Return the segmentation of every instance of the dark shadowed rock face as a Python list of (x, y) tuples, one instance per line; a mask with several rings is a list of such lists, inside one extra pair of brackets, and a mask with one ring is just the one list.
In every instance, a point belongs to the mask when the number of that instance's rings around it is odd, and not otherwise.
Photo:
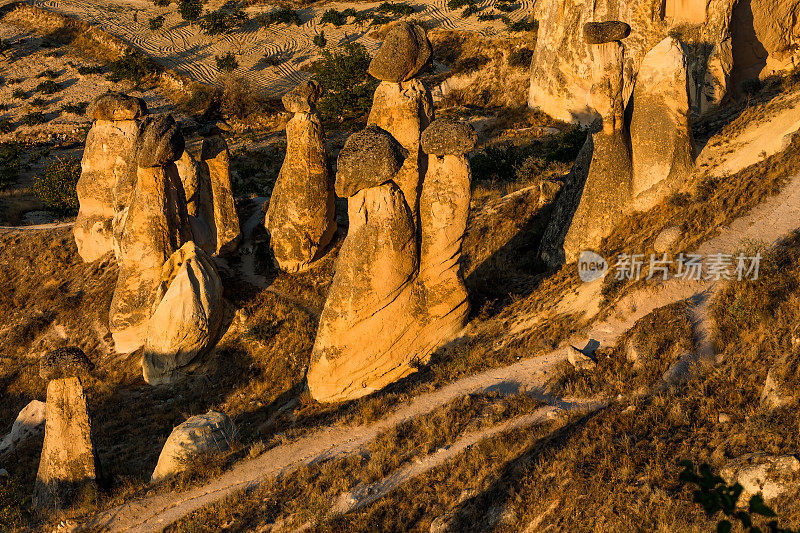
[(93, 103), (91, 116), (95, 120), (106, 120), (113, 121), (130, 120), (142, 117), (147, 114), (147, 106), (143, 100), (120, 93), (116, 92), (108, 92), (96, 98)]
[(46, 380), (50, 380), (68, 377), (80, 376), (88, 373), (94, 369), (94, 365), (88, 358), (82, 350), (76, 347), (69, 346), (56, 349), (49, 352), (40, 360), (40, 377)]
[(282, 97), (283, 104), (287, 111), (294, 113), (302, 112), (309, 113), (314, 111), (321, 92), (321, 88), (318, 82), (313, 80), (309, 80), (302, 83)]
[(336, 195), (347, 199), (363, 189), (378, 186), (392, 179), (401, 167), (402, 157), (400, 152), (401, 148), (391, 135), (382, 129), (372, 125), (349, 137), (338, 157), (338, 165), (335, 186)]
[(162, 115), (155, 117), (149, 117), (143, 125), (142, 133), (139, 139), (138, 160), (138, 166), (144, 168), (158, 167), (167, 165), (180, 159), (185, 149), (184, 138), (179, 127), (171, 115)]
[(437, 119), (422, 133), (421, 140), (422, 148), (425, 153), (438, 156), (466, 154), (474, 149), (477, 142), (477, 134), (470, 124), (450, 119)]
[(391, 29), (381, 47), (373, 58), (368, 70), (369, 74), (378, 79), (384, 81), (398, 82), (410, 80), (428, 63), (432, 54), (432, 47), (427, 37), (426, 31), (419, 25), (407, 22), (399, 22)]
[(629, 36), (631, 32), (631, 28), (627, 23), (619, 21), (609, 21), (605, 22), (589, 22), (584, 25), (583, 30), (584, 39), (587, 44), (601, 44), (609, 42), (622, 40)]

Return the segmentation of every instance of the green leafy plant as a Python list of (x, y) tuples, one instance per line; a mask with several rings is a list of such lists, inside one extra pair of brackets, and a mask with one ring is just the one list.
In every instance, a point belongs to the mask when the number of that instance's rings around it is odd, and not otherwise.
[(141, 84), (145, 79), (153, 73), (154, 69), (150, 59), (142, 53), (137, 51), (126, 50), (122, 58), (112, 62), (108, 66), (111, 73), (106, 77), (113, 82), (118, 82), (124, 79), (130, 80), (137, 85)]
[(477, 19), (482, 22), (495, 20), (496, 19), (496, 15), (488, 13), (482, 13), (477, 16)]
[(467, 18), (471, 16), (476, 13), (478, 9), (477, 7), (478, 6), (473, 4), (467, 7), (462, 11), (461, 16), (463, 18)]
[(511, 22), (507, 17), (505, 20), (507, 27), (510, 32), (517, 32), (536, 31), (538, 28), (538, 21), (531, 21), (524, 19), (515, 22)]
[(533, 55), (533, 51), (529, 48), (523, 47), (512, 51), (509, 55), (507, 60), (509, 65), (516, 68), (528, 68), (531, 66), (531, 62)]
[(510, 12), (514, 10), (515, 6), (513, 2), (505, 0), (498, 0), (495, 4), (495, 8), (503, 12)]
[(347, 17), (340, 12), (335, 9), (331, 8), (324, 12), (322, 17), (320, 21), (321, 24), (331, 24), (337, 27), (344, 25)]
[(77, 212), (79, 205), (76, 190), (76, 186), (81, 173), (80, 159), (73, 157), (62, 158), (57, 157), (45, 166), (40, 176), (35, 178), (32, 189), (36, 197), (49, 209), (66, 214)]
[(16, 99), (25, 99), (29, 96), (28, 95), (22, 88), (15, 88), (12, 92), (12, 97)]
[[(23, 154), (23, 148), (19, 143), (13, 142), (7, 143), (0, 143), (0, 188), (3, 188), (16, 181), (19, 176), (21, 165), (21, 157)], [(0, 502), (0, 507), (3, 505)]]
[(467, 6), (473, 5), (475, 4), (474, 0), (448, 0), (447, 6), (450, 10), (454, 11)]
[(52, 80), (57, 78), (58, 77), (58, 73), (52, 69), (46, 69), (46, 70), (42, 72), (35, 77), (40, 78), (47, 78)]
[(46, 99), (39, 97), (37, 97), (32, 100), (31, 99), (30, 105), (34, 107), (41, 108), (46, 107), (48, 103)]
[(239, 64), (235, 56), (231, 51), (222, 56), (215, 56), (215, 59), (217, 67), (220, 71), (228, 73), (232, 72), (238, 68)]
[(165, 19), (164, 15), (158, 15), (158, 16), (150, 18), (148, 24), (151, 31), (157, 31), (161, 29), (164, 25)]
[(77, 72), (82, 75), (102, 74), (104, 70), (102, 66), (81, 66), (77, 68)]
[(203, 32), (209, 35), (217, 35), (227, 33), (247, 21), (247, 15), (240, 9), (232, 11), (224, 9), (220, 9), (206, 14), (200, 22), (200, 26)]
[(262, 16), (260, 19), (263, 26), (269, 26), (278, 23), (293, 24), (299, 26), (303, 24), (303, 23), (298, 13), (289, 8), (283, 8), (271, 12)]
[(323, 93), (317, 107), (322, 117), (329, 126), (350, 128), (364, 124), (371, 106), (373, 93), (378, 81), (368, 75), (367, 71), (371, 58), (366, 48), (358, 43), (348, 43), (339, 51), (322, 50), (322, 59), (312, 65), (312, 71), (323, 88)]
[(158, 7), (168, 7), (171, 3), (172, 0), (153, 0), (154, 5)]
[(63, 112), (68, 113), (79, 115), (85, 115), (88, 107), (88, 102), (84, 102), (72, 103), (63, 104), (61, 108)]
[(52, 80), (47, 80), (38, 84), (36, 88), (37, 92), (47, 95), (52, 95), (62, 90), (61, 86), (57, 83)]
[(384, 2), (379, 5), (376, 11), (384, 13), (389, 13), (393, 15), (400, 16), (407, 16), (412, 14), (416, 11), (413, 6), (404, 3)]
[(202, 12), (202, 5), (201, 0), (180, 0), (178, 5), (179, 7), (179, 12), (183, 20), (192, 24), (199, 19)]
[(380, 15), (373, 15), (372, 18), (371, 16), (372, 20), (369, 26), (376, 26), (386, 24), (392, 21), (389, 17)]
[[(678, 463), (683, 469), (679, 476), (680, 481), (698, 486), (693, 493), (693, 500), (702, 506), (708, 517), (712, 518), (720, 513), (724, 516), (717, 523), (717, 533), (728, 533), (732, 531), (733, 525), (732, 520), (739, 521), (743, 529), (751, 533), (762, 533), (762, 529), (754, 524), (754, 519), (758, 517), (773, 518), (777, 516), (775, 512), (765, 504), (761, 495), (757, 494), (751, 497), (748, 503), (747, 510), (737, 509), (737, 503), (743, 491), (743, 487), (738, 482), (728, 486), (724, 479), (714, 473), (709, 465), (704, 463), (697, 470), (691, 461), (683, 460)], [(771, 533), (792, 533), (792, 530), (779, 528), (776, 520), (767, 521), (766, 526)]]
[(47, 122), (45, 115), (40, 111), (34, 111), (36, 112), (31, 112), (23, 116), (20, 123), (26, 126), (34, 126), (43, 124)]
[(327, 40), (325, 37), (324, 31), (320, 32), (320, 33), (315, 35), (313, 39), (313, 43), (320, 48), (324, 48), (327, 44)]

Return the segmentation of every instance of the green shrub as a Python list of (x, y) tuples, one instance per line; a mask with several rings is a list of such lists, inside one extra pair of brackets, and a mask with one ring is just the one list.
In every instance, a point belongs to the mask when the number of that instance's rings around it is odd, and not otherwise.
[(225, 9), (221, 9), (206, 14), (200, 22), (200, 26), (203, 32), (209, 35), (217, 35), (227, 33), (234, 29), (247, 20), (247, 15), (240, 9), (233, 11), (229, 11)]
[(159, 15), (149, 19), (149, 27), (151, 31), (157, 31), (161, 29), (164, 25), (165, 19), (164, 15)]
[(235, 56), (231, 51), (222, 56), (215, 56), (216, 65), (219, 71), (228, 73), (232, 72), (238, 68), (239, 64)]
[(322, 17), (320, 21), (321, 24), (332, 24), (337, 27), (344, 25), (346, 22), (346, 17), (341, 13), (335, 9), (329, 9), (324, 12)]
[(389, 17), (378, 15), (373, 15), (372, 18), (371, 16), (372, 20), (369, 26), (374, 26), (386, 24), (392, 21)]
[(37, 75), (36, 77), (40, 79), (41, 78), (45, 78), (45, 77), (52, 80), (57, 78), (58, 77), (58, 73), (52, 69), (46, 69), (46, 70)]
[(199, 19), (202, 12), (202, 5), (201, 0), (179, 0), (179, 12), (183, 20), (192, 23)]
[(37, 92), (47, 95), (52, 95), (62, 90), (61, 86), (57, 83), (52, 80), (47, 80), (38, 84), (36, 88)]
[(35, 177), (32, 189), (36, 197), (49, 209), (62, 213), (69, 214), (77, 212), (79, 205), (76, 190), (76, 186), (81, 173), (80, 159), (74, 157), (62, 158), (57, 157), (45, 166), (40, 177)]
[(21, 120), (21, 124), (28, 126), (34, 126), (43, 124), (47, 122), (47, 119), (41, 111), (37, 111), (35, 112), (31, 112), (23, 116)]
[(102, 74), (104, 70), (102, 66), (81, 66), (77, 68), (77, 72), (82, 75)]
[(158, 7), (167, 7), (171, 4), (171, 0), (153, 0), (154, 4)]
[(404, 3), (384, 2), (379, 5), (376, 11), (385, 13), (389, 13), (393, 15), (400, 16), (407, 16), (412, 14), (416, 11), (413, 6)]
[(68, 113), (79, 115), (85, 115), (88, 107), (88, 102), (84, 102), (72, 103), (63, 104), (61, 108), (63, 112)]
[(108, 66), (111, 73), (106, 77), (113, 82), (118, 82), (124, 79), (130, 80), (137, 85), (141, 83), (154, 72), (153, 64), (149, 58), (141, 52), (137, 51), (126, 50), (122, 58), (112, 62)]
[(323, 88), (323, 93), (318, 104), (318, 109), (323, 119), (329, 126), (350, 128), (364, 125), (372, 103), (373, 94), (378, 82), (366, 73), (371, 59), (366, 47), (357, 43), (348, 43), (339, 51), (322, 50), (323, 58), (312, 66), (312, 71)]
[(518, 68), (523, 68), (527, 69), (531, 66), (531, 62), (533, 55), (533, 51), (527, 47), (523, 47), (515, 50), (510, 53), (508, 57), (508, 64), (513, 67)]
[(461, 16), (461, 18), (468, 18), (477, 12), (477, 6), (475, 5), (470, 5), (462, 11)]
[(40, 97), (38, 97), (33, 99), (30, 103), (33, 107), (42, 108), (47, 106), (48, 102), (44, 99)]
[(467, 6), (475, 5), (474, 0), (448, 0), (447, 6), (450, 10), (454, 11)]
[(324, 48), (327, 44), (327, 40), (325, 37), (324, 31), (320, 32), (320, 33), (315, 35), (313, 39), (313, 43), (320, 48)]
[(477, 18), (479, 21), (491, 21), (495, 19), (496, 19), (496, 15), (487, 13), (483, 13), (478, 15)]
[(289, 8), (283, 8), (271, 12), (262, 16), (260, 20), (261, 20), (262, 25), (267, 26), (278, 23), (293, 24), (299, 26), (303, 24), (301, 19), (297, 12)]
[(15, 128), (14, 123), (9, 119), (0, 119), (0, 133), (4, 134), (11, 133)]
[(18, 179), (21, 167), (21, 163), (20, 159), (23, 154), (23, 149), (21, 145), (12, 141), (11, 143), (0, 143), (0, 189), (4, 188)]
[(510, 12), (514, 10), (515, 6), (513, 2), (508, 1), (504, 1), (498, 0), (495, 4), (495, 8), (503, 12)]
[(511, 32), (519, 32), (536, 31), (538, 28), (538, 21), (530, 21), (523, 19), (516, 22), (512, 22), (509, 20), (506, 22), (508, 30)]
[(12, 92), (12, 97), (16, 99), (25, 99), (29, 96), (28, 95), (22, 88), (15, 88)]
[(282, 61), (280, 54), (265, 54), (261, 60), (266, 66), (279, 66)]

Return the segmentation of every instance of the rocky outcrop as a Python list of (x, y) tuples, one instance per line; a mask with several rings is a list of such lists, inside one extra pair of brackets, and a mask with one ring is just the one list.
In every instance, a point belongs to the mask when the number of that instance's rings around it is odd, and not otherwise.
[(668, 37), (646, 55), (640, 68), (633, 96), (633, 111), (630, 129), (633, 164), (633, 183), (632, 190), (637, 210), (647, 210), (686, 183), (693, 169), (695, 152), (690, 120), (690, 109), (687, 91), (687, 65), (682, 45), (672, 37)]
[(144, 345), (147, 326), (155, 296), (155, 290), (161, 281), (162, 267), (172, 254), (192, 238), (183, 188), (174, 163), (184, 153), (184, 140), (177, 125), (171, 116), (161, 116), (147, 121), (140, 139), (138, 150), (137, 182), (121, 234), (119, 250), (119, 273), (109, 313), (109, 324), (117, 353), (129, 353)]
[(420, 72), (430, 60), (432, 56), (432, 48), (424, 28), (413, 22), (400, 21), (394, 24), (388, 33), (381, 47), (375, 55), (368, 69), (368, 73), (379, 80), (398, 83), (410, 80)]
[(155, 291), (153, 312), (149, 320), (142, 364), (144, 380), (151, 385), (160, 385), (173, 383), (189, 370), (192, 364), (212, 347), (218, 338), (223, 314), (222, 285), (216, 270), (207, 254), (192, 242), (188, 242), (175, 252), (163, 266), (160, 283)]
[(91, 504), (95, 498), (97, 491), (97, 469), (91, 435), (91, 424), (88, 412), (86, 398), (80, 379), (76, 377), (65, 377), (50, 381), (47, 389), (45, 436), (34, 491), (33, 502), (36, 509), (61, 509), (76, 504)]
[(95, 100), (92, 110), (93, 124), (87, 136), (83, 157), (81, 163), (82, 171), (77, 186), (77, 194), (80, 206), (73, 231), (79, 254), (85, 262), (95, 261), (114, 249), (113, 221), (115, 216), (128, 205), (136, 171), (136, 149), (139, 127), (138, 120), (148, 112), (142, 100), (117, 93), (106, 93)]
[[(418, 143), (439, 155), (432, 155), (421, 193), (418, 237), (409, 205), (391, 173), (401, 166), (388, 133), (374, 126), (349, 138), (339, 157), (336, 190), (348, 193), (349, 230), (341, 249), (332, 283), (321, 317), (307, 378), (310, 392), (317, 401), (328, 402), (357, 398), (373, 392), (415, 371), (415, 364), (426, 362), (435, 348), (453, 337), (464, 325), (468, 311), (467, 295), (459, 269), (462, 242), (470, 200), (470, 170), (465, 154), (474, 147), (476, 136), (469, 126), (449, 121), (434, 122)], [(374, 161), (373, 169), (365, 167), (365, 161)]]
[(336, 232), (334, 182), (330, 169), (325, 144), (324, 131), (315, 107), (320, 87), (314, 82), (305, 82), (286, 95), (283, 100), (287, 110), (296, 113), (286, 126), (287, 142), (286, 156), (271, 196), (265, 219), (265, 226), (270, 236), (270, 245), (275, 259), (281, 269), (288, 272), (299, 272), (307, 269), (320, 257)]
[(8, 453), (12, 453), (16, 448), (31, 439), (41, 436), (44, 432), (46, 416), (45, 412), (46, 408), (45, 403), (37, 400), (33, 400), (21, 410), (13, 423), (10, 431), (0, 442), (0, 457)]
[(743, 489), (738, 501), (739, 506), (746, 507), (751, 497), (756, 494), (761, 494), (765, 502), (770, 502), (785, 493), (790, 491), (795, 492), (800, 484), (800, 461), (792, 455), (776, 456), (761, 452), (744, 455), (728, 461), (723, 467), (720, 472), (721, 477), (729, 484), (739, 483)]
[(166, 442), (159, 456), (158, 462), (152, 475), (152, 481), (157, 482), (168, 478), (187, 469), (189, 461), (201, 454), (227, 451), (238, 439), (238, 432), (234, 424), (227, 414), (212, 410), (205, 414), (192, 417), (173, 429)]
[(209, 228), (213, 253), (221, 256), (228, 255), (236, 249), (241, 238), (238, 218), (231, 186), (230, 157), (227, 143), (220, 130), (215, 128), (210, 130), (208, 135), (203, 140), (199, 165), (197, 201), (202, 204), (199, 208), (198, 218), (202, 219)]

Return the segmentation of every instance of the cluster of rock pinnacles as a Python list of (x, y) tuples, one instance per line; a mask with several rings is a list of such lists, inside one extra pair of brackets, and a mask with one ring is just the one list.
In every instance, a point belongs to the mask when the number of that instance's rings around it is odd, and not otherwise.
[[(295, 115), (288, 121), (286, 156), (263, 219), (276, 265), (291, 274), (310, 269), (327, 253), (336, 230), (335, 196), (348, 199), (349, 228), (335, 263), (335, 272), (320, 321), (307, 378), (312, 397), (320, 401), (339, 401), (363, 396), (407, 375), (464, 326), (468, 311), (467, 293), (459, 271), (461, 247), (470, 201), (470, 171), (466, 154), (474, 149), (477, 137), (470, 125), (449, 120), (434, 121), (431, 93), (416, 76), (430, 60), (433, 51), (424, 29), (414, 23), (395, 23), (370, 65), (369, 73), (380, 80), (366, 128), (350, 137), (339, 155), (335, 177), (326, 152), (324, 131), (315, 107), (321, 91), (316, 81), (304, 82), (282, 99), (287, 110)], [(94, 122), (87, 139), (78, 189), (80, 209), (73, 233), (82, 259), (93, 262), (113, 250), (119, 273), (109, 313), (110, 330), (118, 353), (131, 353), (143, 347), (143, 376), (149, 384), (169, 384), (188, 371), (213, 347), (221, 333), (223, 310), (222, 285), (212, 258), (235, 251), (240, 234), (231, 187), (228, 148), (221, 133), (224, 123), (206, 127), (199, 161), (186, 150), (180, 128), (170, 115), (150, 116), (143, 101), (114, 92), (98, 97), (93, 107)]]
[(645, 55), (638, 71), (634, 90), (627, 110), (623, 88), (623, 74), (626, 67), (625, 47), (621, 42), (630, 35), (631, 27), (622, 21), (588, 22), (583, 29), (592, 62), (592, 84), (588, 104), (600, 116), (579, 155), (557, 200), (540, 246), (540, 255), (545, 262), (553, 266), (577, 260), (583, 250), (595, 250), (626, 213), (645, 211), (686, 184), (694, 166), (695, 148), (691, 130), (689, 97), (687, 86), (687, 61), (681, 43), (672, 37), (667, 37)]

